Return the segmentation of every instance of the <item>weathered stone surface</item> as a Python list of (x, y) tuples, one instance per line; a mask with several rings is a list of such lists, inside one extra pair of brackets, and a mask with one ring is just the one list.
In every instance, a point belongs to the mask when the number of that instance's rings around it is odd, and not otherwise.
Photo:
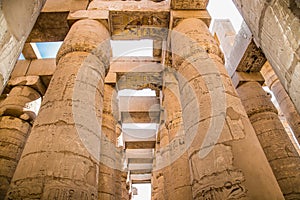
[(118, 116), (118, 104), (116, 96), (116, 91), (114, 87), (105, 83), (104, 88), (103, 107), (102, 122), (102, 126), (100, 150), (100, 158), (99, 175), (98, 198), (104, 200), (115, 199), (116, 189), (115, 185), (116, 183), (116, 173), (115, 175), (116, 170), (121, 170), (116, 168), (116, 153), (115, 155), (116, 147), (116, 139), (117, 141), (116, 132), (116, 127)]
[(37, 59), (37, 55), (36, 55), (32, 46), (30, 43), (25, 43), (23, 48), (22, 53), (26, 60), (27, 59)]
[(257, 44), (263, 51), (266, 57), (274, 69), (280, 81), (289, 95), (298, 111), (300, 113), (300, 103), (299, 99), (300, 91), (298, 86), (300, 70), (299, 63), (299, 56), (300, 28), (299, 30), (300, 25), (299, 16), (295, 15), (295, 10), (297, 10), (297, 6), (295, 5), (295, 1), (281, 0), (267, 1), (256, 0), (252, 1), (238, 0), (233, 0), (250, 29)]
[(212, 28), (212, 33), (217, 41), (220, 45), (225, 56), (225, 65), (226, 67), (229, 57), (229, 53), (231, 52), (235, 39), (236, 34), (232, 24), (229, 19), (215, 19)]
[(288, 123), (293, 131), (294, 135), (300, 144), (300, 116), (297, 111), (287, 93), (280, 82), (277, 76), (273, 70), (270, 64), (267, 62), (263, 67), (261, 71), (261, 72), (264, 77), (266, 81), (266, 83), (273, 93), (274, 94), (277, 101), (281, 110), (286, 118)]
[(236, 86), (236, 88), (246, 82), (253, 81), (255, 81), (263, 85), (264, 81), (264, 79), (260, 72), (254, 72), (250, 73), (244, 72), (235, 72), (232, 77), (232, 81), (235, 88)]
[(39, 16), (31, 32), (26, 41), (27, 42), (52, 42), (63, 41), (67, 34), (70, 28), (67, 22), (68, 13), (70, 12), (66, 11), (64, 12), (42, 12)]
[[(299, 155), (292, 143), (278, 117), (276, 108), (271, 102), (270, 98), (262, 88), (260, 84), (256, 82), (248, 82), (237, 88), (237, 90), (240, 96), (250, 120), (254, 128), (263, 149), (281, 189), (285, 199), (292, 199), (299, 195), (300, 187), (299, 183), (300, 175), (300, 160)], [(291, 182), (291, 188), (286, 188), (286, 182)]]
[[(228, 76), (222, 67), (222, 60), (214, 58), (222, 55), (215, 42), (208, 43), (207, 41), (213, 41), (204, 22), (196, 19), (183, 20), (174, 30), (178, 32), (173, 34), (171, 39), (173, 58), (173, 65), (178, 72), (179, 85), (181, 94), (181, 100), (184, 126), (186, 133), (189, 137), (190, 141), (188, 152), (190, 163), (191, 161), (192, 192), (193, 198), (204, 199), (209, 196), (219, 197), (221, 200), (225, 196), (234, 194), (235, 198), (248, 199), (270, 199), (271, 194), (276, 199), (283, 199), (282, 195), (253, 130), (239, 100), (233, 103), (233, 99), (238, 99), (235, 92), (227, 93), (223, 92), (232, 90), (233, 86), (227, 83), (223, 85), (223, 81)], [(240, 129), (232, 129), (230, 130), (238, 133), (231, 134), (235, 137), (223, 143), (217, 143), (218, 138), (229, 131), (221, 123), (226, 112), (231, 120), (240, 120), (242, 123)], [(249, 159), (244, 159), (249, 155), (256, 155), (256, 160), (250, 162)], [(225, 190), (227, 183), (231, 185), (229, 191)], [(206, 95), (208, 98), (204, 101), (200, 100)], [(226, 120), (226, 123), (233, 123), (232, 121)], [(246, 149), (242, 154), (241, 150)], [(219, 121), (214, 124), (214, 120)], [(214, 131), (210, 131), (212, 126)], [(218, 96), (214, 97), (218, 92)]]
[[(75, 49), (79, 44), (75, 41), (67, 38), (60, 51), (58, 59), (58, 66), (46, 93), (39, 115), (33, 128), (17, 168), (7, 196), (8, 199), (27, 198), (35, 198), (50, 199), (56, 196), (72, 195), (75, 199), (92, 199), (98, 196), (98, 164), (100, 153), (100, 137), (98, 137), (100, 127), (96, 119), (101, 119), (102, 109), (99, 105), (102, 101), (104, 84), (103, 83), (105, 71), (108, 67), (104, 65), (105, 61), (109, 59), (109, 54), (102, 54), (104, 61), (100, 60), (90, 52), (85, 52), (85, 43), (89, 47), (97, 44), (93, 41), (101, 42), (108, 35), (107, 30), (103, 29), (100, 23), (93, 23), (88, 20), (84, 20), (74, 24), (70, 32), (70, 36), (76, 34), (85, 38), (97, 36), (84, 31), (83, 27), (88, 26), (91, 31), (99, 30), (103, 37), (87, 40)], [(92, 41), (89, 45), (88, 41)]]
[(140, 12), (136, 10), (132, 11), (109, 11), (109, 18), (111, 30), (112, 38), (115, 39), (140, 39), (151, 38), (166, 39), (168, 32), (169, 12), (160, 12), (156, 10), (155, 12), (145, 11)]
[(71, 0), (61, 1), (51, 0), (47, 0), (45, 5), (42, 10), (42, 12), (57, 12), (68, 11), (85, 10), (87, 7), (89, 3), (89, 0)]
[(31, 127), (29, 123), (22, 120), (18, 118), (11, 116), (2, 116), (0, 119), (0, 161), (1, 165), (0, 170), (0, 199), (4, 199), (4, 198), (9, 187), (10, 182), (15, 171), (17, 164), (19, 160)]
[(171, 8), (174, 9), (180, 9), (178, 10), (185, 9), (203, 9), (205, 10), (207, 6), (208, 2), (208, 0), (193, 0), (195, 1), (191, 0), (171, 0)]
[(34, 89), (28, 86), (20, 86), (16, 85), (18, 86), (13, 87), (6, 99), (1, 103), (0, 110), (0, 115), (3, 116), (3, 115), (8, 116), (12, 116), (20, 118), (23, 114), (27, 116), (25, 120), (31, 121), (35, 119), (37, 114), (35, 111), (36, 109), (30, 105), (31, 102), (36, 100), (42, 96)]
[(172, 28), (176, 26), (177, 26), (178, 22), (179, 24), (181, 20), (191, 18), (195, 18), (200, 19), (205, 22), (207, 26), (209, 26), (211, 21), (211, 17), (208, 12), (207, 10), (193, 10), (192, 12), (188, 10), (171, 10), (170, 17), (170, 27)]
[(1, 28), (0, 35), (1, 46), (0, 47), (0, 58), (1, 62), (0, 69), (0, 91), (1, 93), (8, 80), (11, 72), (21, 52), (26, 39), (30, 32), (37, 18), (42, 7), (46, 0), (42, 0), (28, 1), (24, 2), (17, 0), (5, 0), (1, 2), (0, 23)]

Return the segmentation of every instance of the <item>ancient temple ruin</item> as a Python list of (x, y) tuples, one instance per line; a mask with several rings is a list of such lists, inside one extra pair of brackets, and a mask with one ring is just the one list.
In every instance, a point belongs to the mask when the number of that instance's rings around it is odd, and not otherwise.
[[(300, 161), (298, 145), (300, 138), (300, 48), (300, 28), (299, 23), (300, 3), (296, 0), (233, 0), (245, 22), (239, 32), (235, 34), (228, 20), (216, 20), (211, 33), (209, 29), (211, 18), (207, 8), (208, 0), (151, 0), (129, 1), (76, 0), (0, 0), (0, 86), (2, 94), (0, 104), (0, 199), (14, 200), (19, 199), (93, 200), (126, 200), (133, 199), (135, 192), (134, 184), (151, 184), (151, 200), (200, 200), (247, 199), (259, 200), (300, 199)], [(146, 40), (151, 43), (151, 56), (126, 56), (126, 51), (117, 56), (112, 53), (113, 42), (128, 41), (124, 46), (132, 47), (133, 43)], [(35, 50), (34, 42), (63, 42), (54, 58), (40, 59)], [(269, 95), (262, 87), (268, 86), (276, 98), (281, 115)], [(18, 60), (21, 53), (26, 59)], [(294, 142), (289, 135), (296, 137)]]

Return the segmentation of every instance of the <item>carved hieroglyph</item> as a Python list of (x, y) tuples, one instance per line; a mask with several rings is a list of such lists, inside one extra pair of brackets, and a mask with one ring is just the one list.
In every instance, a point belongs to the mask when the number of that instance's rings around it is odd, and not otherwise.
[(151, 39), (155, 38), (166, 39), (168, 33), (169, 17), (169, 12), (132, 11), (110, 11), (109, 17), (111, 24), (111, 33), (113, 39), (144, 39), (149, 38)]
[[(224, 199), (228, 198), (247, 199), (268, 199), (273, 198), (278, 199), (282, 199), (282, 195), (266, 159), (244, 110), (225, 69), (223, 63), (220, 50), (217, 45), (213, 40), (204, 22), (198, 19), (185, 19), (175, 27), (171, 35), (172, 55), (173, 67), (178, 71), (177, 76), (179, 84), (184, 126), (187, 137), (186, 141), (189, 145), (188, 152), (191, 169), (192, 195), (194, 199)], [(249, 160), (249, 155), (256, 155), (256, 160)], [(240, 149), (245, 149), (242, 154)]]
[[(57, 67), (44, 98), (40, 111), (23, 152), (7, 195), (7, 199), (56, 199), (70, 198), (79, 199), (95, 199), (98, 195), (98, 165), (100, 153), (100, 139), (99, 135), (101, 127), (96, 119), (101, 121), (104, 78), (109, 66), (110, 52), (109, 42), (105, 44), (105, 41), (109, 41), (109, 33), (103, 25), (94, 20), (79, 20), (72, 27), (59, 51), (57, 58)], [(103, 47), (100, 43), (104, 42)]]

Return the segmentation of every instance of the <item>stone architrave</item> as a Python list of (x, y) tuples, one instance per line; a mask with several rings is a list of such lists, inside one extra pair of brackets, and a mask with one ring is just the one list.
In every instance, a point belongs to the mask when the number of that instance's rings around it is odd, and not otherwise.
[[(236, 198), (243, 199), (284, 199), (266, 158), (240, 100), (224, 67), (221, 52), (218, 46), (211, 35), (205, 23), (198, 19), (190, 18), (182, 21), (172, 30), (171, 41), (173, 66), (177, 71), (177, 76), (179, 84), (183, 118), (184, 128), (187, 139), (185, 140), (188, 146), (188, 155), (191, 171), (192, 193), (193, 199), (205, 199), (209, 198), (220, 199)], [(252, 159), (254, 154), (256, 160)]]
[(105, 26), (96, 20), (83, 19), (74, 23), (69, 32), (57, 55), (57, 67), (43, 100), (40, 111), (23, 152), (10, 186), (6, 199), (61, 199), (65, 198), (84, 199), (95, 199), (98, 195), (98, 174), (100, 150), (100, 141), (101, 123), (104, 82), (104, 78), (109, 69), (110, 49), (109, 34)]

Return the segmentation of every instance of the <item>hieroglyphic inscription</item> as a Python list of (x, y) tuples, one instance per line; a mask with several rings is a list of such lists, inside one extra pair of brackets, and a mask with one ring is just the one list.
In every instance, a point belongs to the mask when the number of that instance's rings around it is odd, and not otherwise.
[(155, 90), (159, 90), (162, 86), (162, 74), (159, 72), (150, 73), (146, 72), (134, 72), (130, 73), (119, 73), (117, 74), (117, 78), (118, 82), (117, 83), (119, 91), (121, 89), (139, 89), (150, 88)]
[(144, 11), (143, 12), (139, 11), (111, 11), (110, 14), (111, 29), (112, 39), (131, 39), (154, 38), (160, 38), (165, 40), (167, 36), (168, 30), (169, 16), (169, 12), (156, 12)]
[(206, 9), (207, 3), (208, 5), (208, 0), (172, 0), (171, 3), (171, 8), (174, 9)]

